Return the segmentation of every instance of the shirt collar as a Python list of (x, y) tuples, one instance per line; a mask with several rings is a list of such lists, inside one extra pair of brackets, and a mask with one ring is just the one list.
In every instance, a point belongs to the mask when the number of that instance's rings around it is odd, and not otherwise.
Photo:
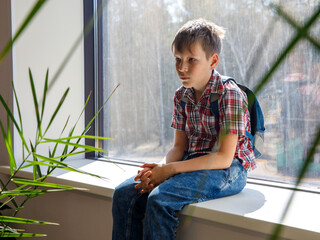
[[(223, 92), (223, 84), (219, 73), (215, 70), (213, 70), (212, 73), (210, 80), (209, 80), (205, 89), (202, 95), (201, 99), (202, 99), (208, 96), (213, 93), (218, 93), (220, 96)], [(194, 89), (192, 88), (187, 88), (184, 94), (189, 100), (194, 101)]]

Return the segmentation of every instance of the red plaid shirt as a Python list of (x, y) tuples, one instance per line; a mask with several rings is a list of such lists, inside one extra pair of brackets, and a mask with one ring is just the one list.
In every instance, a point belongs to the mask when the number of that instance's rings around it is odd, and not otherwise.
[[(174, 111), (172, 123), (172, 127), (178, 130), (185, 131), (189, 141), (188, 151), (190, 154), (214, 152), (218, 150), (218, 135), (223, 132), (223, 134), (234, 134), (238, 135), (238, 141), (234, 157), (239, 159), (246, 170), (252, 170), (256, 168), (255, 156), (252, 148), (251, 141), (246, 136), (246, 130), (250, 132), (250, 119), (246, 94), (231, 80), (223, 84), (218, 72), (214, 71), (198, 103), (195, 102), (194, 95), (194, 89), (181, 87), (175, 92), (174, 101)], [(220, 117), (218, 123), (210, 107), (211, 93), (217, 93), (221, 96), (218, 100), (219, 113)], [(187, 101), (184, 108), (181, 104), (182, 95)], [(216, 132), (219, 128), (219, 133)]]

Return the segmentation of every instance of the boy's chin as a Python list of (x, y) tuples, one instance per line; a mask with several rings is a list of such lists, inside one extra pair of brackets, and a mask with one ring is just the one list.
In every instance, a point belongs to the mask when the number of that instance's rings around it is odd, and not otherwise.
[(183, 81), (181, 82), (184, 87), (188, 88), (192, 88), (193, 87), (191, 83), (190, 85), (190, 82), (186, 81)]

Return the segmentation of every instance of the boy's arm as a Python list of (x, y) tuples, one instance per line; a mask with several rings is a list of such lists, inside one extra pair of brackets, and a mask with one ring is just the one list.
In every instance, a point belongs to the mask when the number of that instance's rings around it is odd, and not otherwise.
[(170, 151), (168, 152), (163, 161), (163, 163), (167, 164), (173, 162), (180, 161), (183, 157), (186, 152), (187, 152), (188, 146), (188, 141), (185, 131), (175, 130), (174, 143), (174, 144)]
[[(183, 157), (188, 147), (188, 140), (186, 135), (184, 131), (176, 130), (175, 130), (173, 147), (172, 147), (164, 158), (160, 163), (161, 164), (167, 164), (173, 162), (180, 161)], [(135, 178), (136, 181), (141, 180), (145, 180), (140, 178), (148, 171), (152, 168), (158, 165), (159, 164), (154, 163), (150, 163), (148, 164), (144, 164), (141, 166), (143, 169), (138, 171), (138, 173), (136, 177)], [(144, 176), (147, 177), (148, 175)], [(148, 165), (147, 167), (145, 166)]]
[[(146, 175), (142, 176), (142, 184), (138, 184), (137, 188), (141, 187), (146, 189), (148, 188), (147, 184), (152, 184), (152, 186), (158, 185), (167, 179), (177, 174), (187, 172), (191, 172), (201, 170), (224, 169), (229, 168), (233, 160), (236, 147), (238, 139), (238, 135), (228, 134), (219, 140), (221, 143), (219, 151), (216, 153), (212, 153), (188, 160), (182, 161), (173, 161), (163, 165), (157, 165), (145, 164), (142, 166), (146, 168), (148, 167), (152, 168), (150, 172), (149, 170)], [(145, 179), (148, 182), (144, 182)]]
[(179, 173), (196, 171), (201, 170), (224, 169), (229, 168), (233, 160), (237, 144), (238, 139), (238, 135), (228, 134), (220, 139), (220, 144), (221, 142), (220, 148), (218, 152), (205, 155), (192, 159), (184, 161), (173, 163), (168, 164), (167, 167), (171, 169), (167, 171), (173, 172), (173, 175)]

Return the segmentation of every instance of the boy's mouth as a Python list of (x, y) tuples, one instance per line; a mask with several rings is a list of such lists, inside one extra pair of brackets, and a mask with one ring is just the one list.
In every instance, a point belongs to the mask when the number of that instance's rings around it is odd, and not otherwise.
[(191, 78), (184, 76), (180, 76), (180, 80), (183, 81), (189, 80)]

